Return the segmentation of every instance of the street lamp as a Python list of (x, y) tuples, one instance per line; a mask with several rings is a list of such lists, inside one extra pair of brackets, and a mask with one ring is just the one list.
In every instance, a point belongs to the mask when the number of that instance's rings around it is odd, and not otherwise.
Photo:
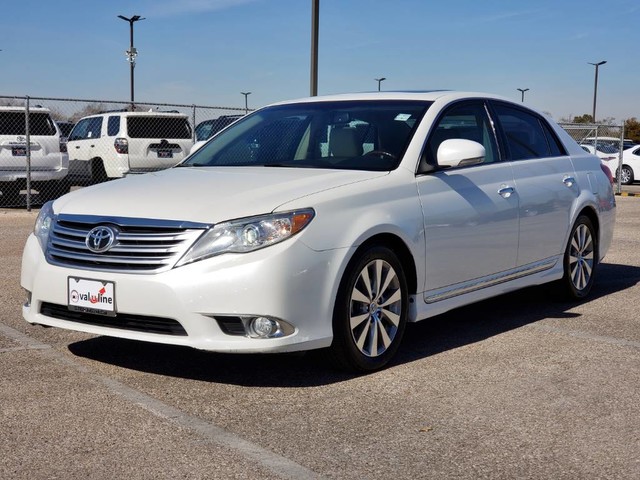
[(134, 47), (134, 22), (144, 20), (145, 18), (135, 15), (130, 18), (128, 18), (122, 15), (118, 15), (118, 18), (122, 19), (129, 22), (130, 28), (130, 48), (124, 52), (130, 65), (130, 89), (131, 111), (135, 110), (134, 109), (134, 71), (137, 54), (137, 51)]
[(311, 20), (311, 50), (310, 81), (310, 96), (317, 96), (318, 86), (318, 53), (319, 31), (319, 6), (320, 0), (311, 0), (311, 7), (312, 11)]
[(521, 100), (523, 104), (524, 102), (524, 100), (525, 92), (529, 90), (529, 88), (525, 88), (525, 89), (518, 88), (517, 90), (521, 92)]
[(373, 79), (378, 82), (378, 91), (381, 91), (381, 82), (387, 79), (385, 78), (387, 77), (383, 77), (379, 78)]
[(245, 114), (248, 114), (248, 95), (249, 95), (253, 92), (240, 92), (245, 98)]
[(595, 74), (594, 93), (593, 102), (592, 119), (593, 123), (596, 123), (596, 106), (597, 94), (598, 76), (598, 72), (599, 66), (603, 65), (608, 62), (606, 61), (600, 61), (602, 62), (595, 63), (587, 62), (591, 65), (595, 65)]

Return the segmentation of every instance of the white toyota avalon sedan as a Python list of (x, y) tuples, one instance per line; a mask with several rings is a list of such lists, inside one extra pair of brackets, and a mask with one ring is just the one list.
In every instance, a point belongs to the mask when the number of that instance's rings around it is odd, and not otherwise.
[(384, 367), (398, 350), (406, 325), (470, 303), (524, 287), (554, 281), (574, 299), (589, 295), (599, 264), (610, 246), (615, 216), (615, 197), (599, 158), (589, 154), (544, 115), (502, 98), (486, 94), (434, 91), (337, 95), (280, 103), (257, 110), (215, 136), (181, 164), (169, 170), (121, 179), (75, 191), (43, 206), (24, 250), (21, 283), (28, 295), (22, 311), (27, 322), (110, 336), (186, 346), (217, 352), (280, 352), (326, 348), (327, 358), (343, 368), (366, 372)]

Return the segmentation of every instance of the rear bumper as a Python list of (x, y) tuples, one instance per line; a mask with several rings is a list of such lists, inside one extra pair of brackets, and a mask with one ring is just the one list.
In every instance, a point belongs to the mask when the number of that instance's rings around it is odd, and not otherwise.
[(42, 181), (55, 181), (64, 179), (68, 173), (68, 168), (65, 167), (53, 170), (32, 170), (28, 176), (26, 170), (16, 171), (6, 171), (0, 170), (0, 182), (6, 182), (25, 181), (29, 175), (31, 181), (35, 182)]

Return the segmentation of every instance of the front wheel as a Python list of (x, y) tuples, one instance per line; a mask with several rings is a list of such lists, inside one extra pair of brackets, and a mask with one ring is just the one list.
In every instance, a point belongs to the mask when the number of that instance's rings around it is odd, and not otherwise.
[(598, 254), (597, 235), (592, 222), (587, 216), (581, 215), (576, 221), (573, 227), (564, 255), (564, 276), (562, 280), (566, 291), (573, 299), (581, 299), (586, 297), (591, 291), (595, 277), (595, 272), (598, 262)]
[(352, 260), (344, 275), (340, 284), (333, 315), (333, 329), (334, 339), (329, 351), (333, 362), (342, 369), (364, 372), (377, 370), (385, 366), (395, 354), (401, 341), (406, 324), (408, 311), (408, 288), (402, 265), (394, 253), (386, 247), (374, 246), (361, 253)]

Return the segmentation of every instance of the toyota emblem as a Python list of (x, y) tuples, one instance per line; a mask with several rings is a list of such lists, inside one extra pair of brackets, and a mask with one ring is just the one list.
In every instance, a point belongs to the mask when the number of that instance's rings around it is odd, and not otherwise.
[(87, 247), (91, 252), (100, 253), (107, 251), (114, 243), (116, 239), (116, 232), (113, 228), (106, 226), (98, 226), (89, 231), (86, 238), (85, 243)]

